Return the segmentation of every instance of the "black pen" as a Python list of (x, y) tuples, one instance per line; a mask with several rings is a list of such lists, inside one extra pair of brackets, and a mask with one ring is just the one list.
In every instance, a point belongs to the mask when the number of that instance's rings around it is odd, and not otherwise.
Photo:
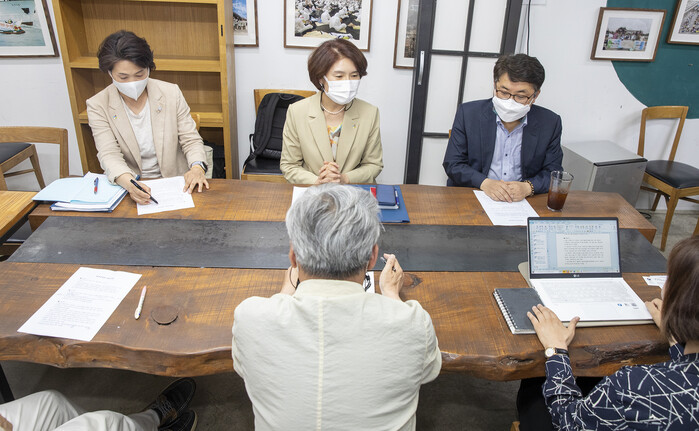
[(130, 178), (130, 182), (136, 187), (140, 190), (144, 192), (144, 193), (148, 193), (150, 200), (151, 200), (156, 204), (158, 204), (158, 202), (147, 192), (134, 180)]

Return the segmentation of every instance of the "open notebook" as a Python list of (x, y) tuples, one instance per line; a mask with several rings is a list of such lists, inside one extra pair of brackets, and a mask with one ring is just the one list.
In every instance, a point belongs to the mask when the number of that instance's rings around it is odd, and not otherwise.
[(528, 246), (528, 281), (538, 294), (542, 303), (554, 311), (562, 321), (566, 322), (578, 315), (581, 319), (579, 326), (595, 326), (641, 324), (650, 323), (652, 319), (643, 302), (622, 278), (618, 218), (528, 218), (527, 230)]

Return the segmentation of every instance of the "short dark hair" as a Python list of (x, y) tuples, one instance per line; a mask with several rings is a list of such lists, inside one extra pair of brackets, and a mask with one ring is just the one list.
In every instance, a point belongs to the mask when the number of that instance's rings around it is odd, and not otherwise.
[(499, 58), (496, 63), (493, 70), (494, 76), (494, 81), (497, 82), (502, 75), (507, 73), (511, 82), (524, 82), (532, 84), (538, 93), (545, 79), (545, 70), (537, 58), (522, 54), (516, 54), (514, 55), (504, 55)]
[(106, 37), (99, 47), (97, 54), (100, 69), (105, 73), (109, 73), (117, 62), (124, 60), (128, 60), (140, 67), (152, 70), (156, 68), (153, 58), (153, 52), (145, 39), (137, 36), (131, 31), (121, 30)]
[(314, 86), (322, 92), (322, 79), (328, 72), (335, 63), (343, 58), (347, 58), (354, 63), (361, 78), (367, 75), (367, 61), (364, 55), (355, 45), (348, 41), (341, 39), (331, 39), (318, 46), (311, 54), (308, 59), (308, 67), (309, 77)]
[(668, 265), (667, 279), (663, 289), (662, 322), (661, 329), (666, 336), (674, 338), (677, 342), (682, 343), (693, 340), (699, 340), (699, 236), (695, 235), (680, 242), (673, 248), (669, 256)]

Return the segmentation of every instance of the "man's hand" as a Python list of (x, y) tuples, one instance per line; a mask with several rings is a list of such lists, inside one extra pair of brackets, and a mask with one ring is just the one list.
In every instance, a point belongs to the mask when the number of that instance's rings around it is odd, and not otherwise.
[(198, 192), (202, 192), (204, 186), (209, 190), (209, 185), (207, 180), (205, 176), (204, 170), (198, 165), (194, 165), (189, 171), (184, 174), (185, 188), (184, 186), (183, 192), (185, 191), (190, 194), (193, 192), (194, 188), (198, 186)]
[(298, 282), (298, 267), (294, 267), (290, 266), (285, 273), (285, 275), (280, 293), (290, 295), (294, 295)]
[(554, 347), (555, 348), (567, 349), (574, 337), (575, 333), (575, 328), (580, 319), (576, 316), (571, 320), (567, 329), (555, 314), (549, 309), (540, 304), (532, 308), (532, 312), (527, 312), (528, 317), (532, 323), (539, 339), (544, 348)]
[(394, 254), (385, 254), (383, 255), (386, 260), (385, 266), (380, 275), (379, 284), (382, 295), (397, 300), (401, 300), (399, 294), (403, 284), (403, 271)]
[(487, 178), (480, 184), (480, 189), (485, 192), (487, 196), (494, 200), (498, 201), (511, 202), (513, 201), (509, 188), (506, 182), (499, 180), (494, 180)]
[(340, 173), (339, 165), (334, 162), (329, 162), (325, 161), (323, 166), (319, 171), (317, 180), (315, 184), (317, 185), (321, 184), (334, 182), (335, 183), (342, 183), (342, 176)]
[(518, 202), (524, 199), (531, 194), (531, 187), (528, 183), (524, 182), (519, 182), (513, 181), (511, 182), (507, 182), (505, 183), (507, 187), (509, 194), (511, 197), (513, 202)]

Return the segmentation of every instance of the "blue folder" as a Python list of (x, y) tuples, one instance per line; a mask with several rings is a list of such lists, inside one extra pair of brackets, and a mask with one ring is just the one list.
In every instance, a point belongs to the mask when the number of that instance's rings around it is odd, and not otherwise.
[[(397, 193), (399, 205), (397, 209), (382, 209), (380, 212), (380, 218), (382, 223), (409, 223), (410, 221), (400, 186), (395, 185), (393, 186)], [(354, 185), (370, 192), (371, 187), (376, 187), (371, 185)]]

